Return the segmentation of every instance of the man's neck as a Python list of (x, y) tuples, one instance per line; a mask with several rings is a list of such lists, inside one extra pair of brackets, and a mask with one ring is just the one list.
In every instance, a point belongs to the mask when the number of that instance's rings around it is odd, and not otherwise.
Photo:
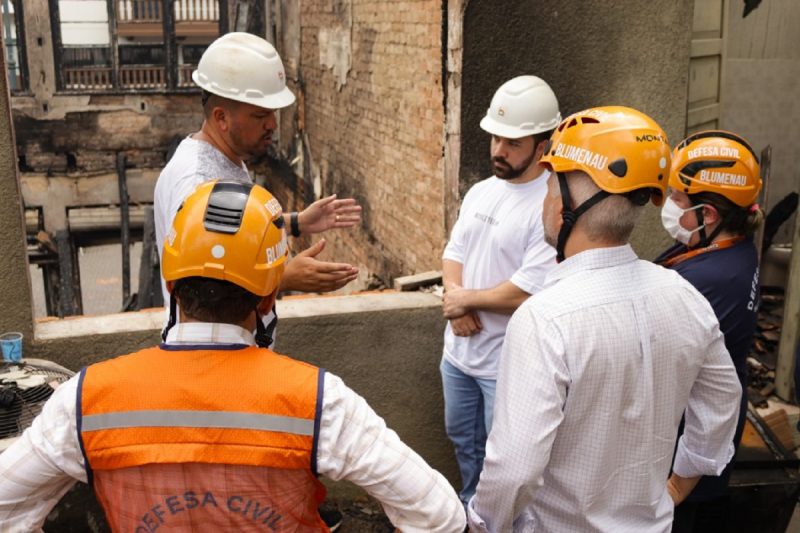
[[(240, 322), (230, 322), (224, 321), (219, 323), (229, 324), (237, 326), (249, 331), (255, 331), (257, 318), (255, 312), (251, 312), (246, 319)], [(179, 308), (180, 323), (210, 323), (200, 320), (198, 320), (185, 314), (182, 309)]]
[(614, 242), (603, 240), (590, 240), (584, 233), (572, 231), (565, 247), (564, 256), (567, 258), (589, 250), (614, 247), (625, 245), (626, 243)]
[(517, 185), (518, 184), (523, 184), (531, 182), (541, 176), (545, 169), (540, 165), (536, 163), (532, 163), (520, 177), (509, 180), (505, 180), (509, 183)]
[(191, 137), (196, 140), (207, 142), (224, 154), (229, 160), (237, 166), (241, 167), (244, 161), (223, 138), (218, 131), (214, 130), (205, 119), (199, 132), (194, 133)]

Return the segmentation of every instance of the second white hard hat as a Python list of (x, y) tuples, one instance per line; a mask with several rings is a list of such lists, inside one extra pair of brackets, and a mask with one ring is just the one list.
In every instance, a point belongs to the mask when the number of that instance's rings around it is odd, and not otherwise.
[(480, 123), (481, 128), (491, 134), (506, 138), (515, 139), (548, 131), (553, 129), (561, 122), (561, 115), (556, 97), (549, 85), (537, 76), (525, 75), (516, 77), (504, 83), (495, 93), (485, 116)]
[(233, 32), (224, 35), (214, 41), (206, 50), (200, 60), (197, 68), (192, 74), (193, 81), (204, 90), (222, 97), (251, 104), (268, 109), (279, 109), (291, 105), (295, 100), (295, 96), (286, 85), (284, 68), (280, 57), (274, 47), (264, 39), (252, 34), (240, 32)]

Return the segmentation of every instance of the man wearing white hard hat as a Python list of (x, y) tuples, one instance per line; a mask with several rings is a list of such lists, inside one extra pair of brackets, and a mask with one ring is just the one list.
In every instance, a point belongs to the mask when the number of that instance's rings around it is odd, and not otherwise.
[[(202, 183), (223, 177), (248, 184), (252, 181), (245, 162), (266, 153), (277, 125), (276, 111), (294, 104), (295, 96), (286, 85), (285, 73), (281, 59), (274, 47), (261, 37), (247, 33), (233, 32), (222, 36), (213, 42), (203, 54), (191, 78), (203, 91), (202, 101), (205, 119), (200, 129), (183, 140), (160, 175), (154, 192), (154, 212), (158, 250), (161, 254), (175, 215), (187, 197)], [(328, 292), (342, 287), (357, 277), (358, 270), (349, 264), (320, 261), (316, 258), (326, 245), (323, 238), (287, 262), (280, 289), (310, 292)], [(360, 222), (361, 207), (352, 199), (339, 199), (332, 195), (314, 202), (302, 212), (284, 214), (284, 225), (287, 233), (293, 235), (319, 233), (329, 229), (353, 227)], [(263, 326), (259, 333), (267, 345), (272, 345), (277, 319), (274, 310), (263, 317)], [(321, 515), (332, 531), (341, 523), (341, 513), (321, 507)], [(169, 310), (170, 296), (162, 276), (162, 294)]]
[[(186, 137), (180, 144), (157, 181), (154, 197), (154, 206), (157, 244), (160, 253), (175, 214), (187, 196), (200, 184), (223, 176), (247, 183), (252, 181), (245, 162), (266, 153), (277, 125), (275, 112), (294, 103), (295, 97), (287, 86), (282, 61), (274, 47), (264, 39), (251, 34), (235, 32), (224, 35), (213, 42), (205, 52), (191, 78), (203, 89), (203, 104), (205, 119), (200, 130)], [(357, 269), (349, 264), (323, 262), (314, 258), (324, 249), (325, 241), (321, 240), (288, 262), (281, 289), (311, 292), (326, 292), (340, 288), (357, 277)], [(294, 235), (317, 233), (330, 229), (351, 227), (359, 223), (361, 209), (353, 199), (339, 199), (332, 195), (315, 202), (300, 213), (286, 213), (285, 218), (287, 233)], [(169, 296), (162, 280), (162, 287), (166, 302)]]
[(541, 213), (549, 174), (539, 163), (546, 141), (561, 119), (557, 99), (547, 83), (535, 76), (519, 76), (504, 83), (496, 92), (479, 126), (491, 135), (490, 152), (494, 175), (474, 185), (464, 197), (458, 218), (443, 255), (444, 315), (449, 321), (444, 334), (444, 350), (441, 366), (445, 405), (445, 422), (447, 433), (454, 445), (462, 477), (460, 497), (465, 504), (475, 492), (483, 462), (487, 434), (491, 430), (495, 388), (500, 354), (509, 317), (523, 301), (542, 288), (545, 275), (555, 264), (555, 249), (544, 241)]

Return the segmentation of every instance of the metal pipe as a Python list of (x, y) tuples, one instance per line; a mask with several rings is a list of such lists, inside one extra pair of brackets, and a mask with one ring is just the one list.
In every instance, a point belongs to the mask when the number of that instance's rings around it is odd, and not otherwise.
[(117, 152), (117, 169), (119, 189), (120, 211), (120, 221), (122, 253), (122, 308), (127, 307), (131, 292), (130, 285), (130, 224), (129, 201), (125, 168), (126, 158), (124, 152)]

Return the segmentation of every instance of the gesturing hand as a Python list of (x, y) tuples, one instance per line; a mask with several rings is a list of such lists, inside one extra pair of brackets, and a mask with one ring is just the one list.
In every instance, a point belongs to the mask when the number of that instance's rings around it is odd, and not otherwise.
[(358, 269), (350, 264), (321, 261), (315, 258), (325, 248), (325, 240), (323, 238), (309, 248), (299, 253), (287, 263), (281, 282), (281, 290), (288, 290), (308, 292), (328, 292), (339, 289), (357, 277)]
[(356, 200), (351, 198), (338, 200), (336, 193), (318, 200), (310, 205), (298, 215), (298, 220), (300, 232), (306, 234), (318, 233), (335, 228), (347, 228), (360, 224), (362, 207), (356, 204)]

